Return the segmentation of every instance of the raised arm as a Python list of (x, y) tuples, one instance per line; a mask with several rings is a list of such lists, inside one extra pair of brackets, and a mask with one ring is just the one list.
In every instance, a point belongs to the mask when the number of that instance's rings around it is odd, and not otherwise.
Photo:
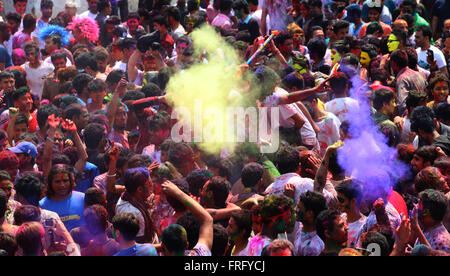
[(287, 95), (283, 95), (280, 99), (279, 105), (280, 104), (286, 104), (295, 103), (303, 100), (308, 97), (317, 93), (321, 93), (331, 90), (327, 86), (328, 79), (326, 79), (316, 87), (315, 88), (298, 91), (291, 93)]
[(267, 34), (267, 19), (266, 19), (268, 14), (267, 12), (267, 8), (263, 7), (262, 10), (261, 24), (260, 29), (261, 29), (261, 33), (263, 36)]
[(136, 79), (138, 75), (138, 71), (137, 64), (139, 60), (141, 60), (142, 53), (138, 50), (135, 50), (131, 56), (130, 56), (127, 67), (128, 78), (130, 82), (134, 82)]
[(88, 158), (88, 155), (79, 135), (78, 136), (77, 128), (73, 121), (67, 119), (62, 123), (62, 127), (71, 134), (74, 144), (77, 149), (78, 160), (77, 161), (74, 166), (75, 170), (81, 173), (83, 172)]
[(9, 121), (7, 129), (8, 138), (10, 146), (11, 145), (13, 145), (12, 142), (15, 135), (14, 127), (16, 118), (19, 113), (19, 110), (16, 108), (9, 108)]
[(60, 122), (60, 118), (55, 116), (54, 114), (51, 114), (48, 118), (47, 122), (49, 126), (49, 130), (48, 130), (44, 149), (43, 164), (43, 171), (44, 177), (47, 177), (50, 172), (52, 165), (53, 148), (54, 144), (54, 140), (56, 129), (59, 126)]
[(113, 146), (113, 147), (107, 154), (109, 155), (110, 159), (107, 175), (107, 183), (106, 187), (107, 193), (109, 193), (119, 195), (125, 191), (125, 187), (124, 186), (116, 185), (117, 173), (116, 167), (118, 158), (119, 158), (119, 149), (117, 146)]
[(325, 186), (326, 185), (328, 170), (330, 155), (335, 152), (336, 152), (336, 147), (332, 146), (331, 146), (329, 147), (328, 147), (321, 163), (318, 170), (317, 171), (314, 182), (314, 190), (318, 192), (322, 193)]
[(110, 103), (108, 107), (108, 112), (107, 117), (109, 122), (108, 126), (107, 133), (111, 133), (110, 132), (114, 123), (114, 121), (117, 111), (119, 103), (119, 95), (124, 93), (122, 93), (126, 88), (128, 81), (124, 78), (122, 78), (114, 92), (113, 96)]
[(162, 191), (167, 194), (177, 199), (184, 204), (189, 211), (196, 217), (200, 224), (200, 227), (198, 243), (201, 243), (207, 246), (211, 250), (213, 239), (213, 219), (209, 213), (197, 202), (179, 189), (176, 185), (169, 181), (167, 181), (162, 184)]

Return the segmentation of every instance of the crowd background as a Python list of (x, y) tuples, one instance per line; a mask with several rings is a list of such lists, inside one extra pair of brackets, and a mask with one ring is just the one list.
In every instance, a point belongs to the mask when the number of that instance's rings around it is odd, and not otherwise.
[[(14, 7), (3, 13), (4, 2), (0, 2), (0, 256), (175, 256), (349, 256), (372, 255), (395, 256), (438, 256), (450, 254), (449, 214), (450, 138), (449, 70), (450, 66), (450, 0), (366, 0), (214, 0), (141, 0), (136, 7), (120, 0), (80, 0), (88, 9), (81, 12), (80, 1), (6, 1)], [(240, 95), (247, 107), (278, 107), (280, 117), (275, 126), (281, 141), (277, 152), (268, 154), (260, 150), (266, 141), (236, 143), (234, 148), (210, 152), (200, 143), (176, 142), (170, 131), (177, 122), (172, 115), (177, 101), (171, 97), (168, 88), (173, 80), (199, 65), (215, 63), (214, 53), (196, 49), (192, 34), (208, 25), (235, 51), (240, 63), (226, 82), (233, 84), (230, 100)], [(250, 62), (246, 62), (272, 34), (275, 38)], [(197, 82), (210, 77), (206, 74), (192, 80)]]

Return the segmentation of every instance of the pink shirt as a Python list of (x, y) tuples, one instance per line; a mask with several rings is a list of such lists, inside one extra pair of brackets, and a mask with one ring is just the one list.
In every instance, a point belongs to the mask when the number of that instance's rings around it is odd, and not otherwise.
[(221, 13), (219, 13), (213, 20), (211, 25), (214, 26), (219, 27), (227, 31), (228, 31), (231, 29), (232, 25), (232, 23), (229, 17)]

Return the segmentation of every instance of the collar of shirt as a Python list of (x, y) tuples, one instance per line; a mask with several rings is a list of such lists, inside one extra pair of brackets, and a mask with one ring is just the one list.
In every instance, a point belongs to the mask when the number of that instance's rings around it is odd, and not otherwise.
[(244, 21), (240, 20), (241, 24), (242, 23), (248, 24), (252, 17), (250, 14), (249, 14), (245, 20)]

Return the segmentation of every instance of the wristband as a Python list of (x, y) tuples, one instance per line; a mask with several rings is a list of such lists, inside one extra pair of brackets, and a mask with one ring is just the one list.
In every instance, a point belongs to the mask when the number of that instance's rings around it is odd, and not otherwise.
[(112, 178), (117, 176), (117, 174), (110, 175), (108, 174), (106, 175), (108, 178)]

